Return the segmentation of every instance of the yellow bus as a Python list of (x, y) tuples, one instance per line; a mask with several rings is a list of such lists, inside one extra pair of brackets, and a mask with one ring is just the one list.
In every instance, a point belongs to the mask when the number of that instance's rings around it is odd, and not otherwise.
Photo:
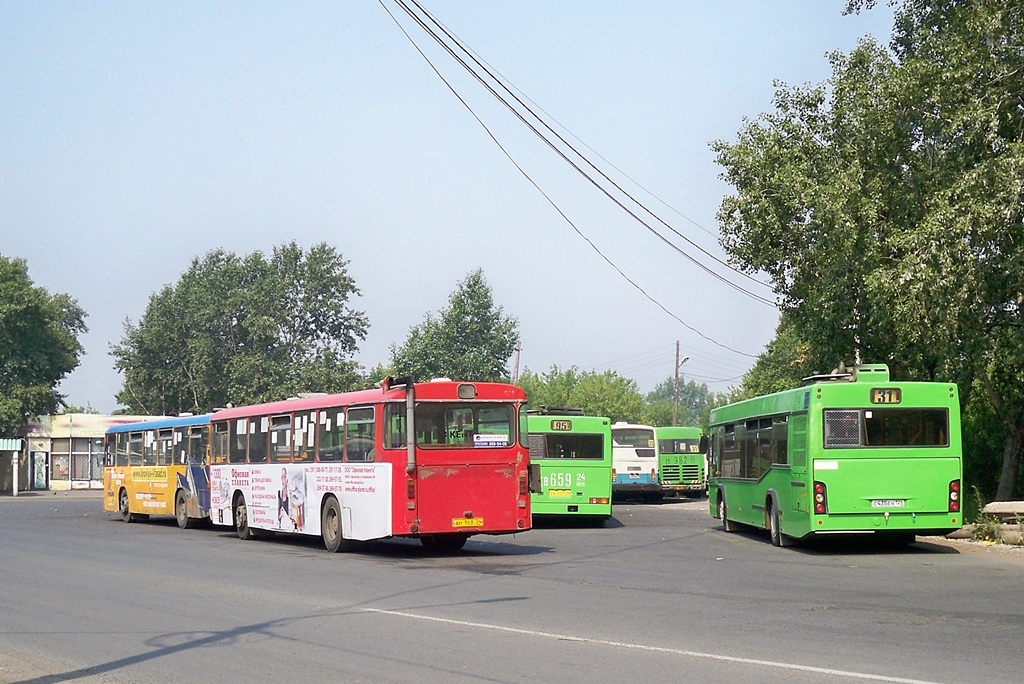
[(210, 436), (210, 414), (198, 416), (183, 416), (115, 426), (106, 430), (104, 465), (104, 510), (119, 513), (125, 522), (145, 519), (152, 515), (174, 515), (180, 528), (192, 527), (196, 521), (209, 518), (210, 496), (207, 467)]

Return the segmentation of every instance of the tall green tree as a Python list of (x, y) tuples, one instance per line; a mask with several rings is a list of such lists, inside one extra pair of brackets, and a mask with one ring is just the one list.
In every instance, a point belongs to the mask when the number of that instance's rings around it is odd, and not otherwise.
[(350, 307), (350, 299), (360, 294), (340, 253), (322, 242), (305, 251), (293, 242), (275, 247), (269, 258), (258, 251), (243, 257), (217, 249), (195, 260), (177, 282), (152, 295), (146, 310), (137, 325), (126, 320), (123, 339), (111, 349), (116, 368), (124, 374), (123, 388), (116, 398), (133, 413), (172, 414), (184, 411), (203, 412), (231, 403), (236, 405), (279, 399), (305, 391), (339, 392), (361, 385), (357, 365), (351, 358), (369, 328), (365, 314)]
[(10, 436), (32, 416), (56, 413), (64, 398), (57, 390), (59, 382), (78, 366), (83, 349), (77, 337), (88, 330), (85, 324), (86, 315), (74, 299), (63, 293), (51, 294), (45, 289), (35, 285), (29, 276), (26, 260), (0, 256), (0, 436)]
[(515, 318), (505, 315), (501, 306), (495, 304), (490, 287), (480, 269), (476, 269), (460, 282), (449, 298), (448, 307), (439, 312), (437, 318), (427, 314), (423, 322), (411, 328), (406, 340), (400, 347), (391, 346), (390, 368), (395, 375), (412, 377), (420, 381), (438, 377), (448, 377), (458, 380), (497, 381), (509, 380), (510, 375), (507, 366), (519, 341), (518, 323)]
[(538, 409), (542, 407), (581, 408), (588, 415), (609, 417), (614, 422), (642, 422), (645, 418), (646, 406), (634, 380), (619, 375), (614, 371), (579, 371), (575, 366), (563, 371), (553, 365), (549, 372), (540, 374), (533, 373), (527, 368), (515, 383), (526, 391), (530, 409)]
[[(782, 298), (784, 318), (799, 330), (802, 363), (825, 370), (840, 360), (887, 361), (896, 377), (958, 382), (964, 407), (977, 400), (993, 408), (1002, 426), (1003, 455), (995, 498), (1006, 499), (1020, 489), (1020, 452), (1024, 446), (1024, 399), (1019, 372), (1024, 358), (1024, 335), (1020, 320), (1024, 288), (1024, 67), (1024, 5), (997, 0), (907, 0), (898, 7), (891, 51), (867, 39), (848, 55), (831, 54), (832, 76), (824, 85), (795, 87), (778, 84), (774, 111), (744, 124), (735, 143), (717, 142), (712, 145), (735, 193), (723, 201), (719, 214), (725, 248), (739, 267), (767, 272)], [(852, 10), (874, 3), (851, 1)], [(988, 415), (983, 409), (964, 415)]]

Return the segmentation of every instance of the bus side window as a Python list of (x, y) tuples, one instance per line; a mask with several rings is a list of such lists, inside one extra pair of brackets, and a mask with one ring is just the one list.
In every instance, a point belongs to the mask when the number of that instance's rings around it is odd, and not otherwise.
[(374, 432), (375, 424), (373, 407), (361, 407), (359, 408), (350, 408), (347, 414), (345, 440), (345, 449), (346, 461), (368, 462), (374, 460)]
[(343, 452), (344, 410), (339, 407), (328, 409), (322, 409), (318, 416), (317, 439), (317, 460), (323, 462), (338, 462), (342, 460)]
[(210, 464), (219, 464), (228, 463), (230, 444), (228, 422), (219, 422), (212, 425), (212, 436), (210, 448)]
[(161, 429), (157, 432), (155, 445), (157, 465), (171, 465), (173, 461), (173, 443), (174, 431), (170, 428)]
[(228, 459), (229, 463), (245, 463), (248, 441), (248, 421), (245, 417), (230, 421), (230, 439)]
[(258, 463), (260, 464), (267, 463), (269, 458), (268, 446), (269, 420), (269, 416), (262, 416), (249, 420), (249, 427), (248, 462), (254, 464)]
[(290, 414), (285, 415), (280, 415), (271, 417), (270, 422), (270, 443), (271, 461), (285, 463), (291, 461), (292, 453), (291, 434), (292, 436), (292, 419)]
[(314, 445), (315, 437), (316, 411), (312, 410), (305, 414), (296, 414), (294, 418), (294, 444), (293, 461), (297, 463), (302, 462), (312, 461), (315, 454)]
[(384, 416), (384, 449), (395, 449), (404, 448), (406, 444), (406, 434), (405, 407), (403, 404), (391, 403), (386, 405)]
[(129, 433), (123, 432), (116, 434), (115, 459), (115, 465), (124, 467), (129, 465)]

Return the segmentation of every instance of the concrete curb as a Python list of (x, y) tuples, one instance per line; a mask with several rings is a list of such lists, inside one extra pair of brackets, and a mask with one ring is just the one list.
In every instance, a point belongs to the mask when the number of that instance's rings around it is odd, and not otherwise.
[(946, 535), (946, 538), (953, 539), (976, 539), (975, 535), (979, 527), (987, 527), (992, 533), (989, 541), (1010, 545), (1022, 545), (1024, 537), (1022, 533), (1021, 525), (1015, 524), (1004, 524), (980, 526), (975, 524), (968, 524), (956, 532)]

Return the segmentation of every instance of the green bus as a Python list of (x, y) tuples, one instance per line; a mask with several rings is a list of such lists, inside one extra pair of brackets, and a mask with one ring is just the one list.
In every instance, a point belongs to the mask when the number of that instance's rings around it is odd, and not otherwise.
[(655, 428), (658, 458), (658, 482), (664, 495), (669, 496), (685, 495), (690, 496), (703, 494), (707, 489), (707, 478), (706, 461), (707, 441), (699, 427), (664, 426)]
[(710, 454), (709, 509), (729, 533), (741, 525), (767, 529), (775, 546), (818, 535), (856, 533), (880, 535), (898, 543), (911, 543), (917, 535), (944, 535), (961, 528), (962, 453), (958, 390), (953, 383), (891, 381), (887, 365), (873, 364), (805, 379), (805, 386), (713, 409), (710, 422)]
[(540, 411), (531, 411), (528, 416), (531, 480), (531, 509), (534, 516), (576, 516), (602, 521), (612, 515), (612, 447), (610, 419), (605, 417), (585, 416), (581, 409), (545, 409)]

